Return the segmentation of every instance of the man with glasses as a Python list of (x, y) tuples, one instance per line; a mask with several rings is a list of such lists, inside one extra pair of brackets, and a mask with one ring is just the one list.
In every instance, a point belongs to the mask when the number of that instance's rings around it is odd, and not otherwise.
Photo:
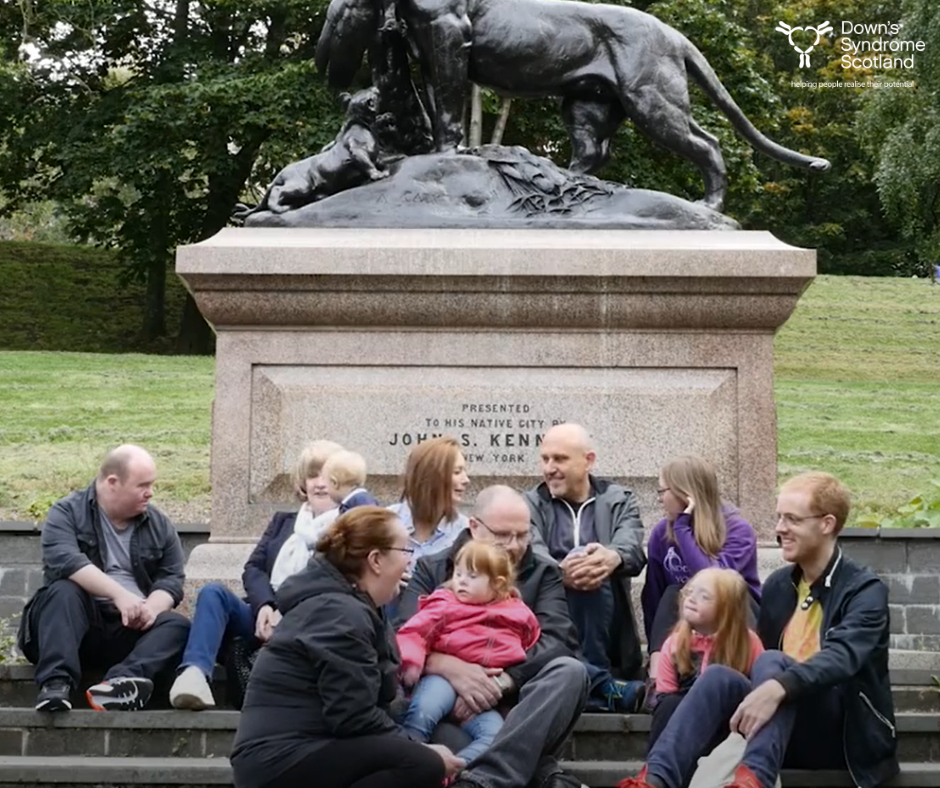
[(783, 484), (778, 498), (776, 532), (783, 558), (792, 565), (775, 571), (764, 584), (758, 632), (767, 651), (755, 661), (750, 680), (722, 666), (708, 667), (694, 684), (648, 755), (647, 764), (638, 777), (625, 779), (617, 788), (680, 788), (686, 784), (699, 758), (730, 729), (745, 737), (747, 745), (729, 788), (772, 788), (782, 768), (848, 770), (853, 786), (876, 788), (898, 773), (895, 723), (888, 671), (889, 622), (888, 595), (885, 585), (871, 570), (856, 564), (844, 555), (837, 541), (851, 508), (848, 490), (832, 475), (812, 472), (799, 475)]
[(578, 632), (591, 683), (589, 710), (635, 712), (644, 701), (644, 683), (635, 679), (642, 666), (642, 656), (632, 610), (630, 580), (642, 571), (647, 561), (643, 548), (643, 526), (633, 492), (592, 474), (596, 456), (588, 431), (578, 424), (564, 423), (547, 430), (540, 447), (542, 483), (525, 494), (531, 511), (534, 548), (553, 559), (561, 567), (569, 610)]
[(589, 690), (586, 669), (576, 657), (579, 641), (568, 612), (560, 571), (554, 562), (531, 550), (529, 508), (521, 495), (507, 486), (497, 485), (485, 489), (478, 495), (469, 526), (449, 549), (420, 558), (400, 602), (398, 626), (417, 611), (419, 597), (429, 594), (452, 577), (455, 556), (469, 539), (476, 539), (505, 547), (516, 569), (516, 583), (523, 601), (536, 615), (541, 629), (540, 639), (527, 652), (525, 661), (504, 671), (486, 669), (445, 654), (429, 654), (424, 671), (445, 677), (459, 695), (454, 714), (458, 721), (498, 706), (510, 707), (504, 725), (489, 749), (471, 763), (451, 788), (517, 788), (531, 784), (540, 788), (580, 788), (580, 781), (562, 773), (556, 757), (582, 711)]

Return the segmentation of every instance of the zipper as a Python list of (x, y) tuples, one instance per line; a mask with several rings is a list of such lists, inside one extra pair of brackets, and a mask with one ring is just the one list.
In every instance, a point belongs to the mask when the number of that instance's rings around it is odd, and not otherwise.
[(859, 696), (872, 713), (874, 714), (877, 719), (891, 731), (892, 738), (896, 738), (896, 730), (894, 725), (876, 709), (872, 702), (864, 692), (859, 691)]
[(859, 788), (861, 788), (861, 784), (853, 772), (847, 746), (847, 737), (848, 715), (843, 715), (843, 732), (842, 736), (843, 754), (846, 766), (853, 784)]

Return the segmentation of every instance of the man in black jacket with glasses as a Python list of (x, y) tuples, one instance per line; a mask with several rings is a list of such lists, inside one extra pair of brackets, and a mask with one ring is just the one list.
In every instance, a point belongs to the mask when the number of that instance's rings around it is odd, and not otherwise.
[(837, 540), (849, 514), (849, 491), (832, 475), (813, 472), (799, 475), (784, 484), (778, 497), (776, 533), (783, 558), (791, 565), (775, 571), (764, 584), (758, 631), (766, 651), (755, 661), (750, 680), (721, 665), (709, 666), (693, 686), (650, 753), (640, 776), (623, 780), (618, 788), (680, 788), (689, 780), (698, 758), (726, 736), (729, 728), (747, 738), (746, 750), (729, 788), (772, 788), (782, 768), (846, 770), (859, 788), (877, 788), (898, 773), (896, 732), (888, 669), (889, 625), (887, 586), (869, 569), (858, 565), (845, 556)]

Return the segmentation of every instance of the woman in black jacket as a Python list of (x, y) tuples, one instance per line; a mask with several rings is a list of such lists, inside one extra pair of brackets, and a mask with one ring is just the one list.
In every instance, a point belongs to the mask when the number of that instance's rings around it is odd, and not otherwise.
[(464, 765), (444, 747), (410, 741), (389, 715), (388, 706), (395, 697), (400, 659), (380, 608), (396, 596), (412, 551), (406, 530), (393, 512), (367, 505), (343, 514), (318, 541), (317, 554), (306, 570), (286, 580), (277, 595), (284, 617), (257, 661), (250, 678), (231, 757), (235, 788), (305, 788), (314, 783), (321, 788), (439, 788), (443, 779)]
[[(170, 691), (170, 704), (179, 709), (199, 710), (214, 707), (215, 703), (209, 682), (223, 643), (238, 638), (253, 652), (269, 639), (281, 616), (277, 606), (271, 576), (279, 551), (291, 534), (299, 517), (313, 518), (334, 506), (328, 495), (325, 482), (319, 478), (322, 467), (328, 457), (343, 447), (329, 441), (315, 441), (304, 448), (292, 478), (295, 495), (303, 502), (300, 512), (277, 512), (245, 564), (242, 577), (247, 599), (241, 599), (223, 583), (210, 583), (200, 589), (193, 613), (193, 623), (181, 662), (180, 671)], [(239, 692), (230, 692), (230, 700), (240, 706)], [(231, 687), (238, 684), (238, 676), (230, 676)]]

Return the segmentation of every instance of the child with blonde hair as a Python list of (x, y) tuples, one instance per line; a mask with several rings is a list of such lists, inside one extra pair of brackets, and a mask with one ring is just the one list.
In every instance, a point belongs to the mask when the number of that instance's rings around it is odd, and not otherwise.
[(732, 569), (710, 568), (697, 572), (682, 591), (679, 623), (663, 644), (656, 684), (658, 702), (653, 714), (649, 746), (653, 746), (681, 701), (696, 680), (709, 665), (722, 665), (748, 677), (755, 660), (764, 650), (758, 635), (749, 628), (750, 596), (748, 585), (738, 572)]
[[(539, 640), (540, 628), (535, 615), (521, 600), (515, 587), (512, 563), (509, 554), (497, 545), (471, 540), (456, 555), (453, 579), (420, 601), (418, 612), (403, 625), (396, 636), (402, 660), (402, 679), (406, 686), (416, 686), (402, 727), (415, 740), (429, 741), (435, 726), (453, 710), (458, 695), (446, 679), (435, 675), (421, 676), (428, 653), (435, 652), (451, 655), (486, 668), (504, 669), (524, 661), (528, 650)], [(503, 724), (499, 711), (489, 710), (467, 720), (462, 727), (474, 740), (456, 755), (468, 763), (487, 749)]]
[(326, 483), (329, 496), (337, 507), (340, 516), (356, 506), (371, 505), (379, 505), (377, 500), (364, 488), (367, 472), (365, 459), (358, 453), (346, 450), (342, 450), (331, 455), (323, 466), (321, 474)]

